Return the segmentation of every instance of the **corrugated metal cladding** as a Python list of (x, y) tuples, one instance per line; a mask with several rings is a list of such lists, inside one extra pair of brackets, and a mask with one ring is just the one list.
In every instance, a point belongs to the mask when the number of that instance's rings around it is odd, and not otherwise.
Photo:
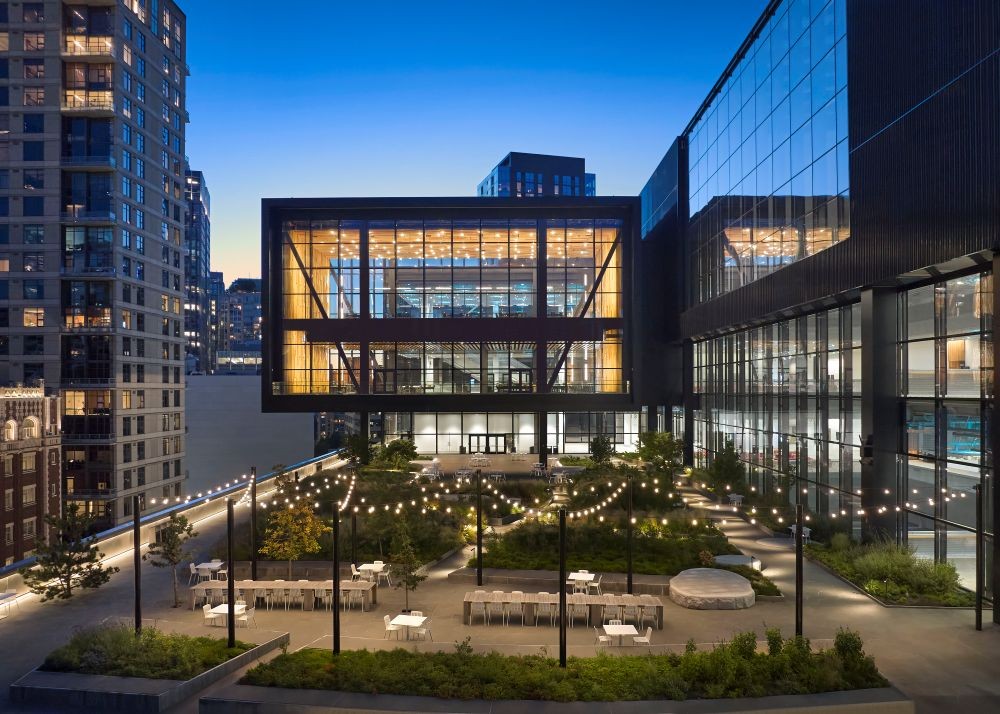
[(768, 315), (860, 287), (888, 283), (902, 274), (986, 249), (1000, 248), (1000, 21), (1000, 3), (995, 0), (849, 0), (848, 23), (851, 226), (850, 239), (733, 292), (687, 310), (682, 317), (682, 331), (687, 337), (758, 320)]

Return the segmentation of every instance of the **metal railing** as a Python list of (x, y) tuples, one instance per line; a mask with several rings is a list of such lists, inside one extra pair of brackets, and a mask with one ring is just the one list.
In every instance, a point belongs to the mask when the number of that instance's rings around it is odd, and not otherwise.
[(110, 92), (102, 92), (92, 95), (86, 92), (78, 91), (73, 92), (64, 92), (62, 107), (65, 110), (92, 110), (113, 111), (115, 110), (114, 100)]
[(93, 55), (114, 56), (114, 44), (112, 36), (67, 35), (64, 40), (62, 51), (62, 55), (78, 56)]
[(64, 166), (83, 167), (114, 168), (116, 165), (116, 160), (114, 156), (108, 154), (106, 155), (67, 156), (64, 155), (60, 157), (60, 161)]
[(61, 212), (61, 219), (77, 221), (84, 220), (90, 220), (104, 222), (114, 222), (116, 218), (115, 212), (109, 209), (103, 210), (86, 210), (79, 208), (68, 207)]

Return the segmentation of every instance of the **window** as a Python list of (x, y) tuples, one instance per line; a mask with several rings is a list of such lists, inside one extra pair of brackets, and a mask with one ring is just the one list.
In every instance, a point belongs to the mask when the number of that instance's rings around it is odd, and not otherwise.
[(22, 534), (25, 540), (36, 538), (36, 531), (37, 517), (31, 517), (23, 520), (22, 525), (23, 529)]
[(41, 51), (45, 49), (45, 37), (44, 33), (33, 33), (25, 32), (23, 39), (24, 43), (23, 46), (25, 51)]
[(36, 462), (37, 452), (26, 452), (21, 455), (22, 467), (22, 473), (27, 473), (36, 471)]
[(44, 3), (38, 2), (24, 3), (23, 8), (23, 22), (29, 24), (43, 23), (45, 20)]
[(24, 244), (32, 245), (44, 243), (44, 227), (41, 225), (33, 224), (23, 225), (22, 234)]
[(24, 308), (23, 315), (23, 326), (33, 328), (40, 327), (44, 327), (44, 308)]
[(43, 79), (45, 76), (45, 69), (44, 60), (25, 59), (23, 63), (25, 79)]
[(23, 117), (23, 132), (27, 134), (42, 133), (44, 132), (44, 114), (39, 114), (25, 113)]
[(5, 544), (9, 545), (13, 544), (15, 539), (14, 532), (14, 527), (13, 523), (6, 523), (4, 527), (4, 534)]
[(22, 146), (23, 152), (23, 161), (40, 161), (44, 160), (44, 142), (40, 141), (25, 141)]
[(40, 217), (45, 215), (44, 206), (44, 197), (40, 196), (33, 196), (29, 197), (25, 197), (22, 202), (22, 213), (24, 217)]
[[(4, 494), (4, 510), (8, 511), (13, 510), (13, 489), (5, 489)], [(7, 475), (12, 475), (8, 470)]]
[(29, 356), (39, 356), (44, 354), (44, 336), (27, 335), (23, 339), (23, 354)]
[(24, 188), (31, 190), (43, 189), (45, 184), (44, 177), (44, 171), (41, 169), (25, 169), (23, 173), (24, 181)]
[(37, 300), (44, 299), (44, 284), (42, 280), (32, 279), (28, 280), (24, 280), (22, 284), (23, 288), (23, 298), (27, 300)]
[(45, 91), (44, 87), (25, 87), (23, 91), (23, 102), (24, 106), (43, 106), (45, 103)]
[(32, 485), (26, 485), (22, 487), (22, 505), (31, 505), (36, 503), (36, 495), (37, 487), (33, 483)]

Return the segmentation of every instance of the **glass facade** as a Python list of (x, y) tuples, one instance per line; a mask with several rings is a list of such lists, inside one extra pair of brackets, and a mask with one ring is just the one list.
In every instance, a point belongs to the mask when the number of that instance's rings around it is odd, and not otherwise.
[(953, 562), (966, 585), (974, 583), (975, 484), (989, 483), (993, 456), (984, 447), (992, 399), (993, 349), (992, 274), (980, 273), (954, 278), (902, 292), (899, 297), (899, 394), (905, 406), (899, 480), (906, 486), (903, 499), (907, 514), (905, 536), (921, 556)]
[(688, 134), (689, 166), (690, 240), (693, 258), (692, 302), (703, 302), (736, 289), (849, 238), (847, 88), (846, 0), (790, 0), (778, 8)]
[(860, 485), (861, 383), (861, 324), (858, 304), (764, 325), (694, 344), (694, 388), (701, 398), (701, 408), (694, 412), (695, 466), (706, 467), (728, 441), (747, 464), (750, 486), (756, 493), (786, 500), (789, 506), (796, 504), (794, 490), (782, 487), (782, 474), (798, 476), (803, 506), (813, 513), (854, 522)]
[[(385, 412), (383, 422), (385, 439), (412, 438), (419, 453), (460, 453), (463, 449), (470, 453), (532, 453), (536, 452), (537, 414), (532, 412)], [(612, 439), (618, 451), (635, 451), (641, 418), (638, 412), (564, 412), (545, 415), (548, 447), (559, 453), (589, 453), (590, 443), (595, 436), (604, 435)]]

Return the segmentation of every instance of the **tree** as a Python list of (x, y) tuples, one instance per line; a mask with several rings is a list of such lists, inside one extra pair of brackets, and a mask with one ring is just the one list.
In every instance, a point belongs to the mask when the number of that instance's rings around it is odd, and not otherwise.
[(722, 450), (716, 454), (708, 471), (709, 478), (711, 482), (712, 489), (718, 493), (722, 493), (728, 489), (739, 489), (745, 484), (745, 468), (736, 451), (732, 441), (727, 441)]
[(676, 438), (669, 432), (642, 432), (638, 438), (639, 445), (637, 451), (640, 459), (647, 464), (647, 469), (653, 472), (667, 474), (672, 476), (676, 468), (680, 467), (683, 457), (684, 443), (682, 439)]
[(192, 556), (185, 546), (189, 540), (199, 535), (185, 517), (172, 512), (167, 523), (159, 532), (159, 540), (150, 544), (147, 554), (143, 556), (143, 560), (149, 560), (153, 567), (170, 567), (172, 573), (174, 602), (173, 607), (179, 607), (177, 566), (183, 561)]
[(392, 546), (392, 553), (390, 557), (397, 583), (396, 587), (402, 587), (404, 591), (405, 609), (409, 611), (408, 598), (408, 593), (415, 590), (420, 583), (428, 576), (419, 574), (418, 570), (422, 565), (413, 546), (406, 518), (398, 520), (395, 530)]
[(418, 454), (413, 441), (406, 439), (396, 439), (378, 449), (372, 460), (372, 464), (388, 469), (407, 470), (410, 462), (417, 458)]
[(314, 456), (320, 456), (335, 451), (343, 447), (345, 442), (345, 435), (341, 432), (332, 432), (316, 441), (314, 448)]
[(321, 535), (332, 530), (321, 521), (312, 510), (311, 503), (303, 501), (294, 504), (288, 508), (280, 508), (270, 514), (260, 552), (271, 559), (288, 561), (288, 578), (291, 579), (292, 561), (298, 559), (308, 553), (314, 553), (321, 550), (319, 539)]
[(591, 440), (590, 445), (591, 458), (594, 463), (598, 465), (605, 465), (610, 462), (615, 450), (614, 444), (608, 436), (604, 435), (598, 435)]
[(97, 588), (109, 581), (112, 574), (119, 571), (119, 567), (106, 567), (100, 562), (104, 555), (94, 542), (96, 537), (86, 535), (93, 519), (80, 512), (78, 504), (68, 504), (63, 516), (50, 515), (45, 517), (47, 530), (56, 534), (49, 543), (39, 538), (35, 544), (36, 566), (22, 570), (22, 577), (31, 591), (42, 596), (42, 602), (54, 599), (69, 599), (77, 588)]
[(361, 466), (366, 466), (371, 462), (373, 454), (372, 446), (369, 440), (364, 435), (358, 434), (352, 434), (347, 437), (347, 453), (350, 459), (354, 461)]

